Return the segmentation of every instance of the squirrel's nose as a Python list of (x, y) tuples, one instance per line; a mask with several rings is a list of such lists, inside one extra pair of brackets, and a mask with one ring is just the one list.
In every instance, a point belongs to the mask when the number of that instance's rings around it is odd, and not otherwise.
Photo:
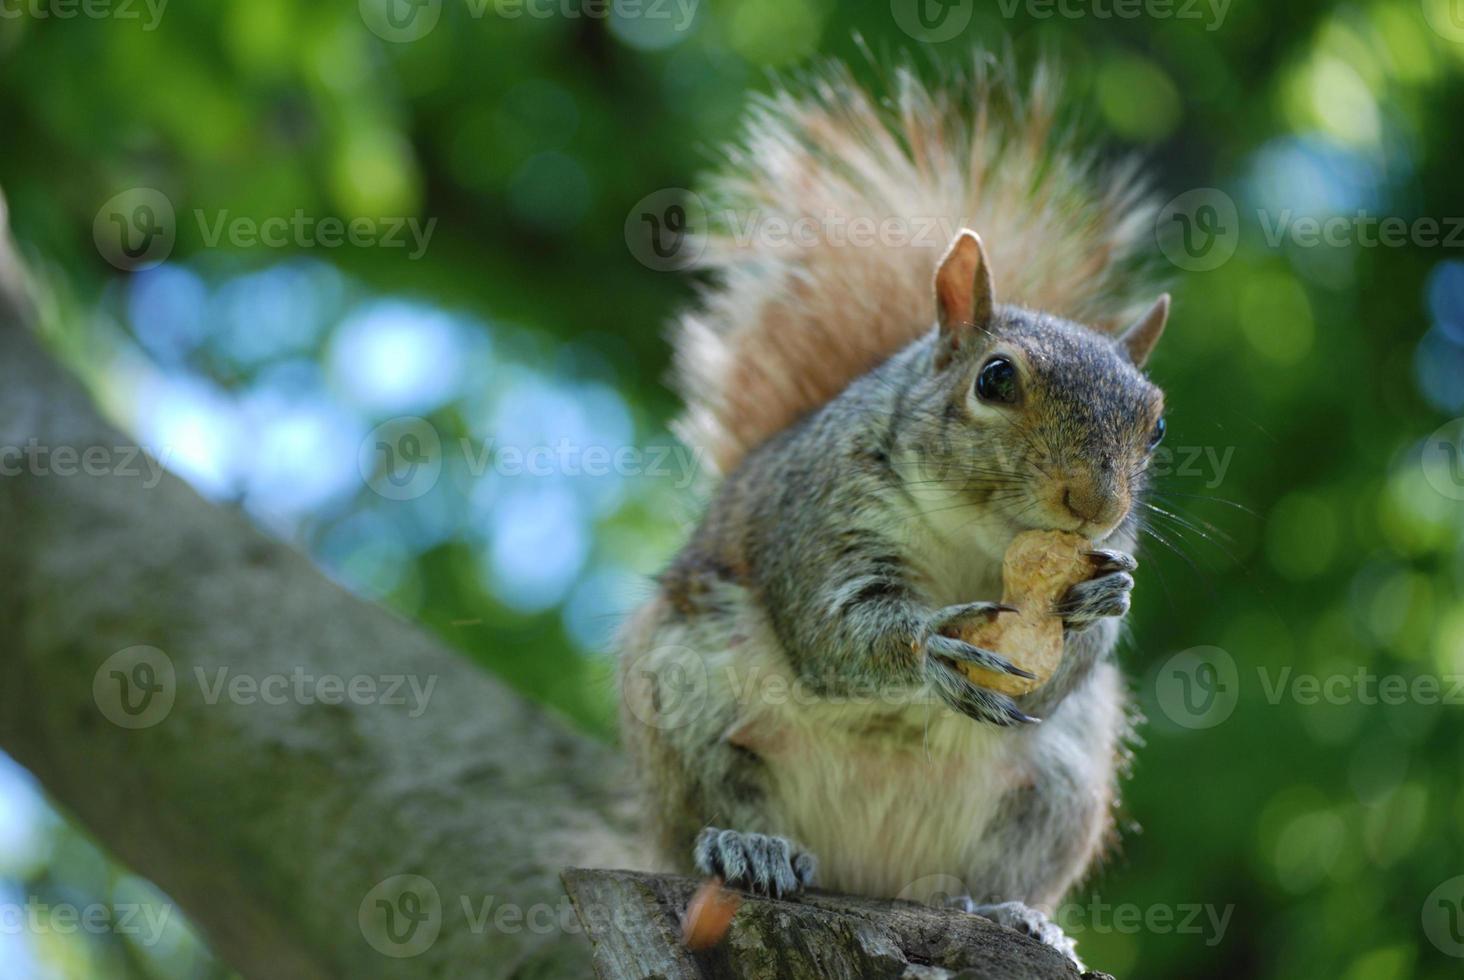
[(1100, 485), (1097, 481), (1074, 481), (1067, 484), (1063, 491), (1062, 500), (1064, 506), (1072, 515), (1087, 524), (1106, 530), (1116, 526), (1123, 516), (1125, 509), (1123, 494), (1119, 488)]

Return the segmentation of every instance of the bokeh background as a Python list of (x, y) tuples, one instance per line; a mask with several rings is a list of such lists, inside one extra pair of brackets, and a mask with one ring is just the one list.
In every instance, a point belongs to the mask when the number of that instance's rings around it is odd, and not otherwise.
[[(1149, 2), (709, 0), (600, 6), (533, 0), (229, 0), (71, 7), (48, 0), (2, 1), (0, 5), (0, 185), (39, 286), (48, 341), (136, 440), (206, 495), (297, 544), (347, 587), (423, 623), (491, 671), (608, 739), (613, 737), (607, 637), (694, 520), (697, 506), (672, 436), (662, 323), (693, 294), (693, 277), (657, 268), (627, 231), (648, 195), (697, 185), (751, 94), (820, 57), (933, 65), (1008, 45), (1022, 63), (1045, 51), (1066, 69), (1070, 105), (1104, 155), (1138, 154), (1201, 239), (1155, 238), (1177, 296), (1171, 329), (1150, 367), (1170, 395), (1169, 463), (1147, 547), (1125, 660), (1147, 722), (1128, 783), (1121, 845), (1063, 915), (1092, 964), (1126, 978), (1233, 976), (1368, 979), (1458, 976), (1464, 959), (1464, 667), (1464, 422), (1464, 6), (1457, 0)], [(99, 851), (17, 766), (0, 756), (0, 979), (229, 977), (162, 894)], [(278, 246), (213, 232), (220, 224), (294, 215), (430, 227), (424, 248), (364, 242), (333, 247), (299, 233)], [(502, 448), (630, 448), (640, 462), (597, 477), (559, 462), (537, 475), (503, 463)], [(384, 431), (400, 452), (439, 453), (436, 479), (402, 492), (369, 464)], [(141, 234), (168, 216), (136, 211), (155, 191), (174, 215), (155, 252), (136, 261), (116, 252), (115, 213)], [(157, 929), (69, 929), (40, 908), (134, 908)], [(1403, 237), (1379, 244), (1367, 222), (1387, 216), (1409, 223)], [(441, 446), (400, 441), (404, 417), (422, 419)], [(1341, 218), (1320, 243), (1293, 221)]]

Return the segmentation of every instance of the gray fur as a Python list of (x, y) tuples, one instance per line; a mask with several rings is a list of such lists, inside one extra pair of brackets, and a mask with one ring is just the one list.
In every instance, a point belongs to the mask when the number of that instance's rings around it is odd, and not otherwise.
[[(989, 820), (949, 849), (912, 847), (930, 867), (908, 869), (912, 878), (932, 870), (958, 878), (979, 903), (1054, 902), (1088, 869), (1109, 838), (1111, 804), (1128, 721), (1112, 653), (1134, 581), (1132, 502), (1142, 493), (1151, 432), (1163, 399), (1112, 340), (1076, 324), (1012, 307), (1000, 307), (989, 328), (963, 343), (952, 362), (937, 368), (935, 331), (902, 350), (802, 421), (755, 449), (722, 484), (702, 521), (624, 637), (626, 735), (648, 784), (650, 816), (665, 860), (765, 890), (794, 891), (808, 876), (787, 871), (802, 855), (789, 823), (811, 820), (788, 801), (803, 758), (815, 758), (794, 709), (739, 702), (723, 677), (745, 665), (779, 665), (813, 694), (810, 712), (862, 695), (898, 696), (857, 711), (829, 713), (828, 745), (852, 746), (851, 766), (920, 757), (944, 710), (967, 717), (938, 723), (941, 739), (976, 738), (995, 771), (1024, 773), (1024, 782), (994, 781)], [(954, 665), (963, 661), (1015, 672), (1005, 658), (938, 636), (954, 620), (989, 615), (999, 594), (1001, 557), (1012, 537), (1025, 529), (1074, 527), (1099, 540), (1092, 578), (1065, 597), (1066, 649), (1056, 677), (1031, 694), (1016, 699), (972, 684)], [(866, 854), (827, 829), (865, 801), (831, 798), (818, 826), (829, 887), (897, 892), (886, 870), (859, 872)], [(995, 352), (1020, 360), (1024, 403), (1008, 412), (974, 404), (970, 391), (981, 365)], [(707, 678), (704, 704), (685, 724), (661, 720), (662, 677), (672, 661)], [(1071, 478), (1112, 504), (1104, 527), (1056, 510), (1054, 482)], [(939, 804), (953, 788), (933, 776), (926, 797), (895, 803), (917, 809)], [(939, 758), (963, 772), (960, 745)], [(990, 727), (991, 736), (953, 725)]]

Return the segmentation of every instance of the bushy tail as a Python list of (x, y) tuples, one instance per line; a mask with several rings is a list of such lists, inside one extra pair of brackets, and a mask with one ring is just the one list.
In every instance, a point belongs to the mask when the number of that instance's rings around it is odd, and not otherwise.
[(909, 69), (896, 70), (884, 100), (860, 88), (845, 67), (832, 67), (756, 103), (742, 139), (702, 197), (713, 218), (700, 265), (711, 273), (709, 287), (675, 327), (676, 381), (688, 407), (677, 431), (726, 473), (751, 449), (838, 394), (847, 384), (932, 327), (935, 315), (932, 280), (937, 259), (962, 226), (980, 233), (994, 268), (997, 298), (1109, 329), (1123, 325), (1152, 297), (1135, 262), (1154, 215), (1131, 164), (1100, 170), (1058, 125), (1058, 87), (1048, 67), (1039, 67), (1028, 86), (1019, 89), (1009, 68), (981, 58), (973, 68), (927, 86)]

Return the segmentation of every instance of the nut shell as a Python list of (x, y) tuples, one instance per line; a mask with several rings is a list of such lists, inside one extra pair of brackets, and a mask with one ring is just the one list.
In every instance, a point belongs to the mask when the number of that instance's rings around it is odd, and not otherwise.
[(1031, 680), (962, 664), (962, 668), (974, 684), (1012, 695), (1029, 694), (1051, 678), (1060, 664), (1063, 648), (1063, 629), (1060, 617), (1054, 613), (1055, 604), (1071, 587), (1091, 577), (1093, 568), (1087, 556), (1091, 542), (1068, 531), (1029, 531), (1016, 535), (1003, 558), (1003, 604), (1017, 608), (1017, 613), (1000, 612), (994, 620), (967, 628), (959, 636), (968, 643), (1000, 654), (1037, 677)]
[(697, 951), (709, 949), (718, 944), (728, 931), (732, 919), (741, 903), (740, 893), (724, 888), (721, 878), (712, 878), (702, 884), (689, 902), (683, 922), (683, 937), (688, 948)]

